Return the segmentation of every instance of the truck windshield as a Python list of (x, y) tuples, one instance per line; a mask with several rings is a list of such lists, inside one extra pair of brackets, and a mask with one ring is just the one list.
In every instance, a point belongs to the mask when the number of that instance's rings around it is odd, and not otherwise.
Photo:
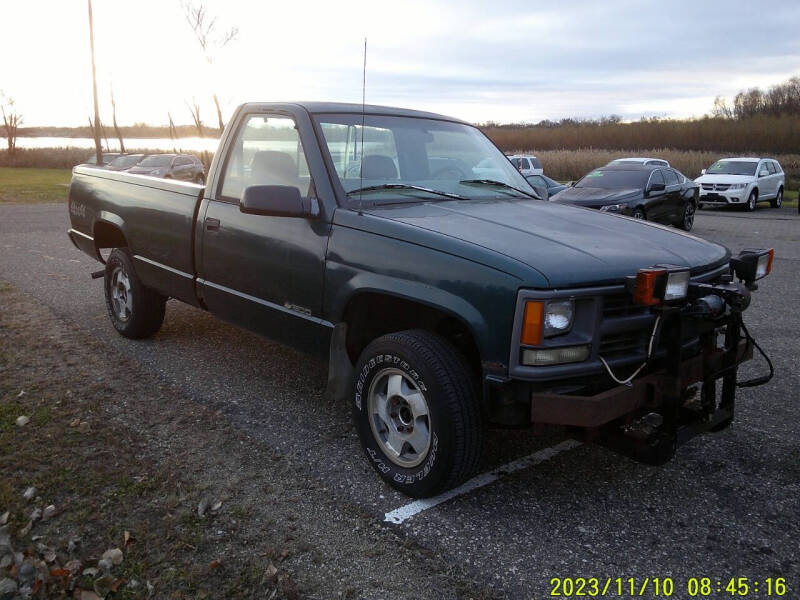
[(742, 175), (753, 176), (756, 174), (756, 170), (758, 163), (754, 161), (741, 161), (719, 160), (707, 169), (707, 174), (719, 174)]
[(445, 200), (454, 197), (507, 199), (511, 197), (528, 198), (535, 193), (525, 179), (509, 161), (478, 129), (465, 124), (423, 118), (375, 115), (365, 115), (363, 128), (361, 114), (324, 114), (317, 117), (338, 179), (352, 202), (362, 195), (372, 203), (388, 204), (397, 202)]

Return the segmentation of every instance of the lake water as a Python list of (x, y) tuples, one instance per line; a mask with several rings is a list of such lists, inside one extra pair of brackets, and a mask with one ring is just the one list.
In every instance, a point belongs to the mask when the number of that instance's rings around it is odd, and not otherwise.
[[(141, 149), (153, 149), (172, 152), (173, 148), (180, 150), (190, 150), (216, 152), (220, 140), (213, 138), (206, 138), (192, 137), (190, 138), (181, 138), (174, 141), (167, 138), (124, 138), (126, 150)], [(94, 149), (94, 138), (41, 137), (17, 137), (17, 148), (48, 148), (69, 147)], [(119, 152), (119, 145), (117, 139), (108, 137), (108, 150), (104, 139), (102, 142), (104, 151)], [(0, 137), (0, 148), (7, 148), (6, 137)]]

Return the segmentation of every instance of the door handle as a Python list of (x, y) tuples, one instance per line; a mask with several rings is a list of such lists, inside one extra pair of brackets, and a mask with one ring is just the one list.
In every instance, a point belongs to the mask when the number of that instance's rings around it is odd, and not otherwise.
[(219, 231), (220, 227), (220, 223), (219, 219), (213, 218), (205, 218), (205, 226), (207, 231)]

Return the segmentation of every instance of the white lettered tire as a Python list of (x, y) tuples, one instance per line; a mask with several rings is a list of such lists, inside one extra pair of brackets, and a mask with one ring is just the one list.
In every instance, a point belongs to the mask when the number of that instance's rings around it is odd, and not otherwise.
[(459, 485), (474, 473), (482, 450), (484, 428), (477, 396), (465, 360), (451, 344), (436, 334), (421, 330), (409, 330), (383, 336), (371, 342), (362, 353), (356, 367), (351, 393), (354, 420), (367, 460), (381, 477), (392, 486), (407, 495), (414, 497), (432, 496)]

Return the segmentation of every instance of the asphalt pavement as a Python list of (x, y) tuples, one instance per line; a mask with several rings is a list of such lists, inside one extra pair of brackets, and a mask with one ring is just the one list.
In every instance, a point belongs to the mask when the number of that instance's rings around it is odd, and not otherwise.
[[(736, 423), (725, 432), (700, 436), (679, 449), (675, 459), (663, 467), (644, 466), (599, 447), (567, 443), (555, 434), (539, 436), (528, 430), (491, 432), (479, 480), (462, 493), (410, 507), (411, 501), (380, 482), (363, 457), (345, 405), (323, 399), (326, 364), (215, 319), (202, 311), (170, 300), (163, 330), (150, 341), (130, 341), (117, 335), (108, 321), (100, 281), (88, 277), (99, 265), (75, 249), (66, 237), (68, 218), (65, 205), (0, 204), (0, 278), (37, 297), (58, 314), (196, 400), (218, 410), (256, 444), (264, 444), (286, 457), (294, 467), (321, 480), (338, 502), (353, 504), (378, 521), (471, 573), (500, 596), (536, 599), (550, 595), (552, 577), (636, 578), (673, 578), (676, 598), (686, 597), (689, 577), (709, 577), (714, 583), (738, 576), (761, 581), (768, 577), (786, 577), (791, 598), (800, 591), (800, 440), (797, 414), (800, 407), (797, 336), (800, 332), (800, 223), (796, 210), (761, 207), (753, 215), (712, 211), (698, 212), (694, 235), (723, 243), (735, 251), (745, 247), (775, 247), (773, 274), (762, 282), (745, 319), (750, 330), (773, 359), (776, 377), (764, 387), (738, 390)], [(744, 369), (743, 376), (760, 374), (767, 367), (756, 359)], [(652, 585), (641, 596), (654, 597)]]

